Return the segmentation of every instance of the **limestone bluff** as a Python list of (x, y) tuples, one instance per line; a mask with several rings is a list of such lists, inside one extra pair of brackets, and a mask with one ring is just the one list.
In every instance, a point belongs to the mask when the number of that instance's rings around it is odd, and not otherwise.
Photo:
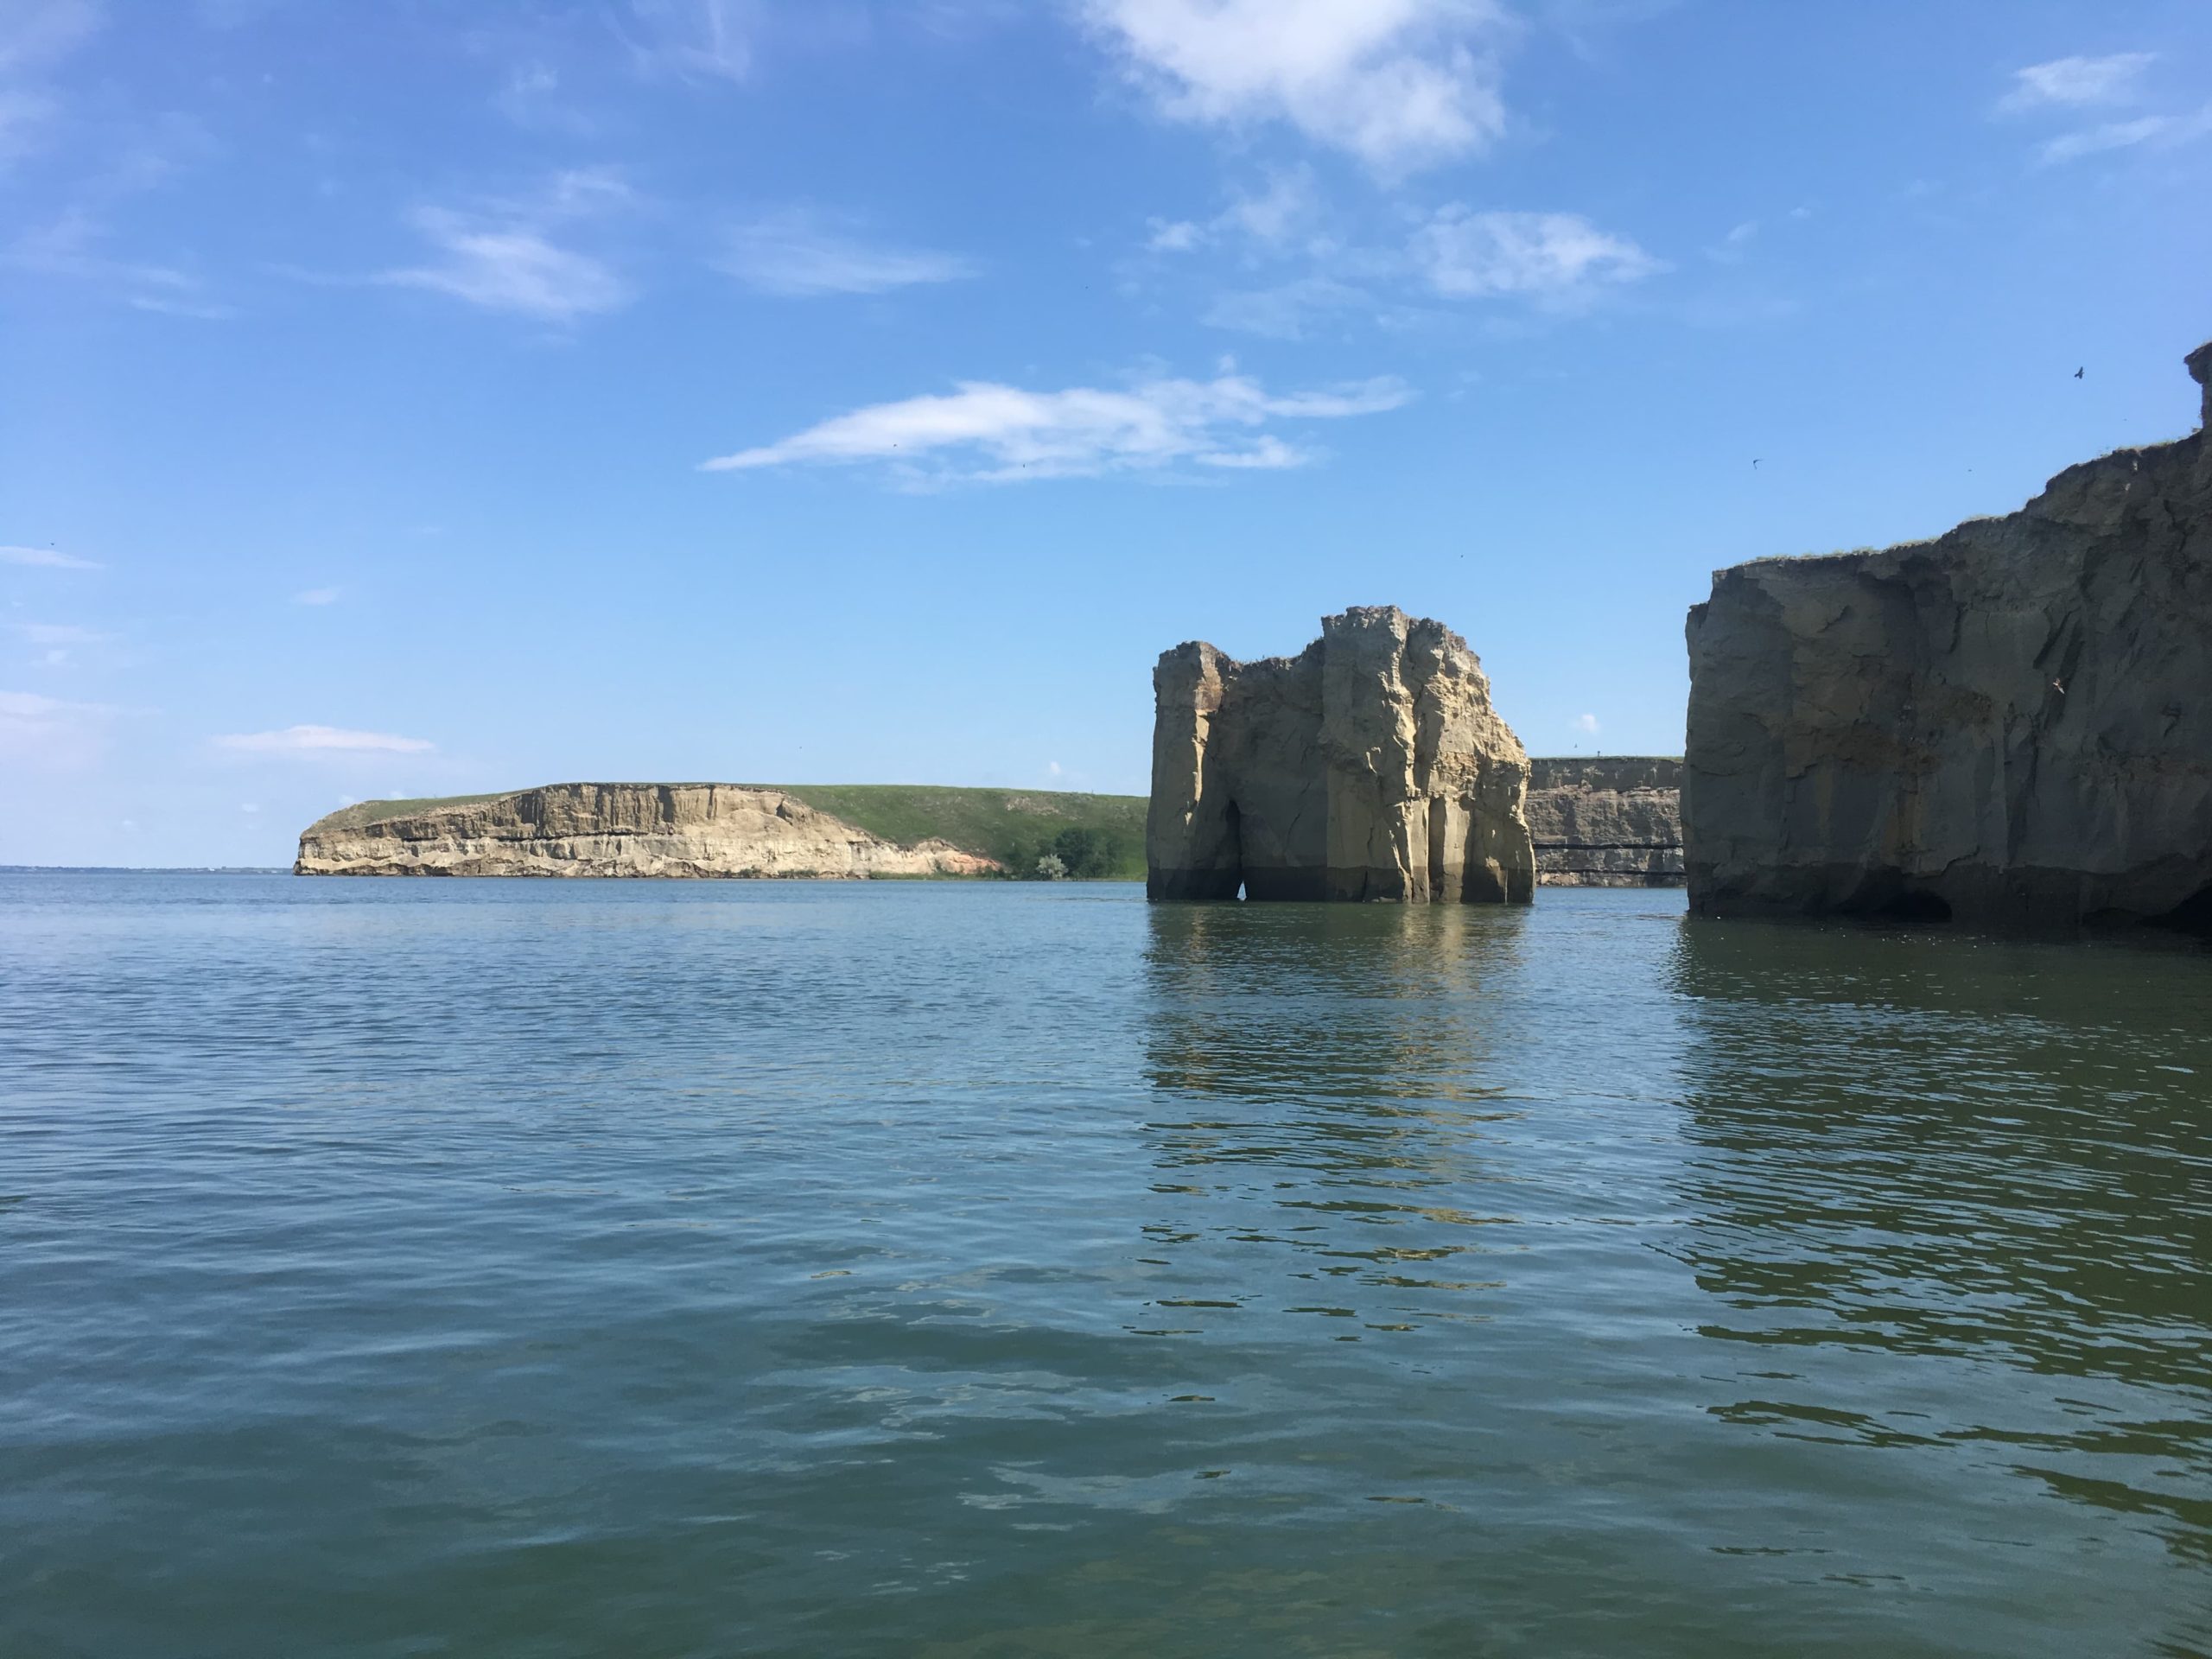
[[(1691, 906), (1713, 915), (1872, 913), (2035, 930), (2145, 921), (2212, 933), (2212, 443), (2202, 429), (2177, 442), (2119, 451), (2064, 470), (2016, 513), (1967, 522), (1932, 542), (1816, 557), (1762, 560), (1721, 571), (1687, 624), (1691, 674), (1682, 805)], [(2212, 418), (2212, 344), (2185, 359)]]
[(1491, 706), (1488, 679), (1464, 639), (1440, 623), (1389, 607), (1356, 607), (1323, 620), (1321, 637), (1296, 657), (1241, 663), (1198, 641), (1163, 652), (1154, 671), (1155, 722), (1147, 836), (1147, 895), (1155, 899), (1306, 899), (1529, 903), (1536, 863), (1524, 805), (1530, 763), (1519, 741)]
[(997, 861), (932, 838), (900, 845), (809, 805), (779, 789), (727, 785), (568, 784), (425, 805), (412, 810), (381, 811), (391, 804), (367, 804), (331, 814), (302, 833), (295, 872), (298, 874), (715, 878), (976, 875), (999, 872)]

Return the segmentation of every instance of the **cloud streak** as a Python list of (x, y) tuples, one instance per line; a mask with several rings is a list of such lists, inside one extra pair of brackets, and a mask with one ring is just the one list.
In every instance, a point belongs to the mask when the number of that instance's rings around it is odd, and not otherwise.
[(973, 263), (953, 253), (871, 245), (807, 213), (795, 212), (766, 217), (734, 231), (716, 266), (760, 292), (783, 297), (879, 294), (906, 287), (955, 282), (976, 275)]
[(1162, 113), (1173, 119), (1230, 127), (1284, 120), (1317, 142), (1349, 151), (1382, 174), (1400, 174), (1487, 148), (1506, 128), (1495, 56), (1514, 27), (1506, 11), (1491, 0), (1083, 0), (1082, 16)]
[(1402, 381), (1384, 378), (1322, 391), (1274, 396), (1248, 378), (1225, 375), (1210, 381), (1154, 378), (1122, 391), (1084, 387), (1041, 393), (991, 382), (962, 382), (953, 392), (868, 406), (823, 422), (779, 442), (706, 461), (703, 471), (740, 471), (807, 464), (884, 464), (911, 478), (988, 482), (1102, 475), (1192, 466), (1218, 469), (1278, 469), (1302, 465), (1314, 458), (1265, 429), (1277, 422), (1344, 419), (1400, 408), (1414, 396)]
[(2212, 104), (2190, 114), (2154, 116), (2106, 124), (2064, 135), (2044, 143), (2036, 152), (2040, 165), (2060, 164), (2097, 154), (2139, 146), (2169, 148), (2212, 134)]
[(2071, 56), (2016, 70), (2013, 87), (1997, 105), (2000, 113), (2016, 114), (2051, 108), (2078, 108), (2126, 101), (2135, 94), (2142, 72), (2155, 60), (2155, 53), (2131, 52), (2099, 57)]
[(79, 570), (96, 570), (104, 568), (96, 562), (48, 549), (24, 546), (0, 545), (0, 563), (20, 566)]
[(429, 741), (387, 734), (339, 728), (318, 725), (296, 725), (276, 731), (221, 736), (213, 740), (218, 747), (236, 752), (296, 756), (321, 756), (351, 753), (419, 753), (431, 752), (436, 747)]
[(556, 230), (630, 204), (633, 195), (614, 169), (596, 167), (558, 174), (541, 194), (526, 201), (502, 200), (468, 209), (425, 206), (413, 212), (411, 223), (440, 255), (433, 264), (385, 270), (371, 281), (442, 293), (477, 306), (560, 324), (619, 308), (632, 297), (628, 285), (602, 258), (555, 241)]

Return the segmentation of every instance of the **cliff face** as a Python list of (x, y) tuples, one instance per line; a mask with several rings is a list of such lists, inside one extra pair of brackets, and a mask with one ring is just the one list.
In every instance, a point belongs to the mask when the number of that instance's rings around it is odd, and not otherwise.
[(1154, 899), (1249, 899), (1527, 902), (1532, 895), (1535, 856), (1522, 806), (1529, 766), (1522, 745), (1491, 707), (1488, 681), (1464, 640), (1436, 621), (1410, 619), (1395, 607), (1357, 607), (1324, 620), (1322, 638), (1296, 658), (1239, 663), (1198, 642), (1164, 652), (1155, 670), (1155, 736), (1147, 837), (1147, 893)]
[(350, 808), (322, 819), (302, 834), (296, 874), (709, 877), (975, 874), (997, 868), (993, 861), (934, 841), (899, 847), (773, 790), (719, 785), (556, 785), (375, 819), (364, 808)]
[[(1873, 912), (2007, 927), (2151, 920), (2212, 929), (2212, 450), (2202, 432), (2176, 442), (2115, 453), (2063, 471), (2018, 513), (1965, 524), (1935, 541), (1871, 552), (1754, 563), (1717, 573), (1711, 599), (1689, 613), (1691, 677), (1683, 808), (1692, 908), (1706, 914)], [(2212, 345), (2188, 359), (2199, 383), (2212, 381)]]
[(1532, 759), (1526, 812), (1534, 840), (1540, 886), (1681, 887), (1684, 881), (1680, 798), (1681, 760), (1662, 757)]

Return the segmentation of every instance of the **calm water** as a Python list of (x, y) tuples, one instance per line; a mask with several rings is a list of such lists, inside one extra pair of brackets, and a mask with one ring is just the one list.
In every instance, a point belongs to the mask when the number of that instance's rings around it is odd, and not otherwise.
[(1535, 911), (1146, 906), (1132, 887), (298, 881), (283, 877), (0, 876), (0, 1655), (15, 1656), (1422, 1655), (2186, 1655), (2212, 1649), (2212, 956), (1685, 922), (1678, 893), (1545, 892)]

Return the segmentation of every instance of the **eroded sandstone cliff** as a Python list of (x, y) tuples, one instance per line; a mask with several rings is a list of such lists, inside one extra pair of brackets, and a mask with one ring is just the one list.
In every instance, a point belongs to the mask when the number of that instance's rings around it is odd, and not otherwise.
[[(1689, 613), (1691, 678), (1683, 813), (1691, 905), (1705, 914), (1873, 912), (2003, 927), (2159, 921), (2212, 931), (2212, 449), (2202, 431), (2178, 442), (2120, 451), (2066, 470), (2017, 513), (1966, 524), (1936, 540), (1877, 551), (1756, 562), (1716, 573), (1711, 599)], [(2187, 359), (2212, 414), (2212, 344)]]
[(1666, 757), (1533, 758), (1525, 811), (1535, 842), (1537, 882), (1548, 886), (1680, 887), (1684, 882), (1680, 797), (1681, 760)]
[(296, 873), (302, 874), (655, 877), (857, 877), (983, 874), (999, 868), (992, 861), (933, 840), (906, 847), (880, 838), (776, 790), (724, 785), (576, 784), (550, 786), (379, 817), (376, 804), (346, 809), (311, 825), (302, 836)]
[(1491, 706), (1489, 683), (1464, 640), (1440, 624), (1389, 607), (1356, 607), (1324, 620), (1322, 637), (1298, 657), (1240, 663), (1195, 641), (1163, 653), (1155, 670), (1155, 735), (1147, 837), (1147, 893), (1153, 899), (1249, 899), (1528, 902), (1534, 885), (1534, 851), (1522, 807), (1529, 764), (1520, 742)]

